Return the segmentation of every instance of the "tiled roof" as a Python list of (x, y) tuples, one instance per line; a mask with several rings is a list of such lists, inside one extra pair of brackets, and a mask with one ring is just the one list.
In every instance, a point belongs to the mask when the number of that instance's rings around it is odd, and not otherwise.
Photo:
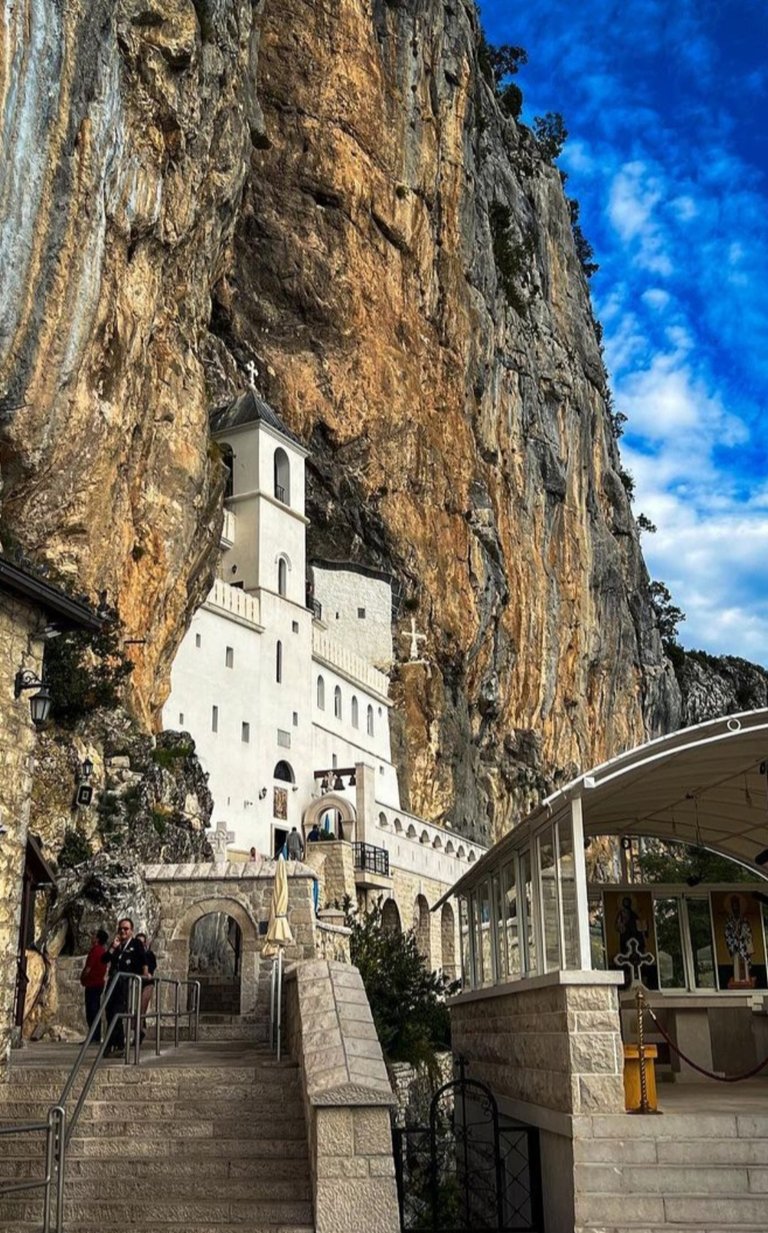
[(293, 442), (303, 445), (299, 437), (288, 428), (274, 409), (258, 394), (252, 389), (248, 389), (231, 402), (213, 410), (210, 417), (211, 431), (214, 435), (255, 422), (263, 422)]

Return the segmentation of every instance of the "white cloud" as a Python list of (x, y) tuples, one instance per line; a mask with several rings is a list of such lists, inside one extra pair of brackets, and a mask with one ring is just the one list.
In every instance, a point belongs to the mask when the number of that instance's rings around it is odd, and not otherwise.
[(642, 293), (641, 299), (647, 306), (662, 313), (667, 308), (671, 300), (670, 293), (661, 288), (654, 288), (648, 289)]

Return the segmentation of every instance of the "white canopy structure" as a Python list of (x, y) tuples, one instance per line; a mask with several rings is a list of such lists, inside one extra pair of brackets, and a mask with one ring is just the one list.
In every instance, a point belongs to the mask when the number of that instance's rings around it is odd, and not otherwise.
[(448, 892), (459, 897), (463, 936), (467, 938), (467, 960), (477, 983), (521, 977), (536, 972), (591, 968), (588, 907), (584, 847), (588, 837), (600, 835), (647, 836), (701, 846), (741, 862), (762, 879), (768, 869), (768, 708), (713, 720), (649, 742), (616, 757), (582, 775), (554, 793), (483, 856)]

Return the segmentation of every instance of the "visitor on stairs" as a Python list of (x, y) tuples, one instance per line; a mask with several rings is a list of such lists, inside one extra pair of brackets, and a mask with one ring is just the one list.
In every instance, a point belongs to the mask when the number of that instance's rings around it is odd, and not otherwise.
[[(133, 921), (126, 917), (119, 920), (117, 933), (111, 946), (102, 957), (102, 963), (109, 965), (109, 980), (118, 972), (145, 976), (149, 974), (146, 966), (144, 948), (133, 933)], [(120, 980), (117, 984), (106, 1004), (106, 1017), (108, 1026), (115, 1019), (106, 1054), (123, 1052), (125, 1044), (124, 1024), (121, 1016), (128, 1010), (129, 982)]]
[[(94, 1021), (99, 1017), (106, 975), (103, 957), (107, 950), (108, 935), (105, 929), (99, 929), (92, 935), (90, 948), (79, 979), (84, 989), (85, 1014), (88, 1033)], [(96, 1030), (92, 1043), (100, 1044), (101, 1036), (100, 1029)]]
[(304, 848), (303, 841), (295, 825), (288, 836), (287, 844), (289, 859), (294, 861), (303, 859)]
[(142, 977), (141, 1013), (142, 1019), (141, 1041), (146, 1036), (143, 1022), (149, 1007), (155, 985), (154, 976), (157, 966), (157, 960), (153, 951), (149, 948), (147, 934), (140, 932), (135, 936), (144, 948), (146, 969), (147, 975)]

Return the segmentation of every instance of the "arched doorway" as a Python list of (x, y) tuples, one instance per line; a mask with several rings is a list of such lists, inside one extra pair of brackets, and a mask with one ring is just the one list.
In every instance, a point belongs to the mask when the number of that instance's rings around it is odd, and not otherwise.
[(443, 973), (449, 980), (455, 980), (457, 976), (456, 961), (455, 921), (453, 909), (450, 903), (446, 902), (443, 906), (441, 912), (441, 948)]
[(190, 932), (188, 974), (190, 980), (200, 981), (200, 1008), (202, 1012), (225, 1014), (239, 1014), (241, 1009), (241, 985), (243, 942), (242, 931), (237, 921), (225, 912), (211, 912), (196, 920)]
[(318, 825), (319, 829), (334, 834), (336, 838), (352, 842), (355, 840), (355, 831), (356, 811), (351, 802), (338, 793), (328, 792), (312, 802), (303, 815), (303, 824), (305, 841), (314, 824)]
[(388, 899), (384, 904), (382, 910), (382, 928), (389, 932), (400, 934), (402, 930), (400, 914), (396, 903), (394, 899)]
[(430, 926), (431, 924), (429, 906), (425, 897), (420, 893), (416, 898), (414, 910), (414, 926), (418, 948), (428, 969), (432, 968)]

